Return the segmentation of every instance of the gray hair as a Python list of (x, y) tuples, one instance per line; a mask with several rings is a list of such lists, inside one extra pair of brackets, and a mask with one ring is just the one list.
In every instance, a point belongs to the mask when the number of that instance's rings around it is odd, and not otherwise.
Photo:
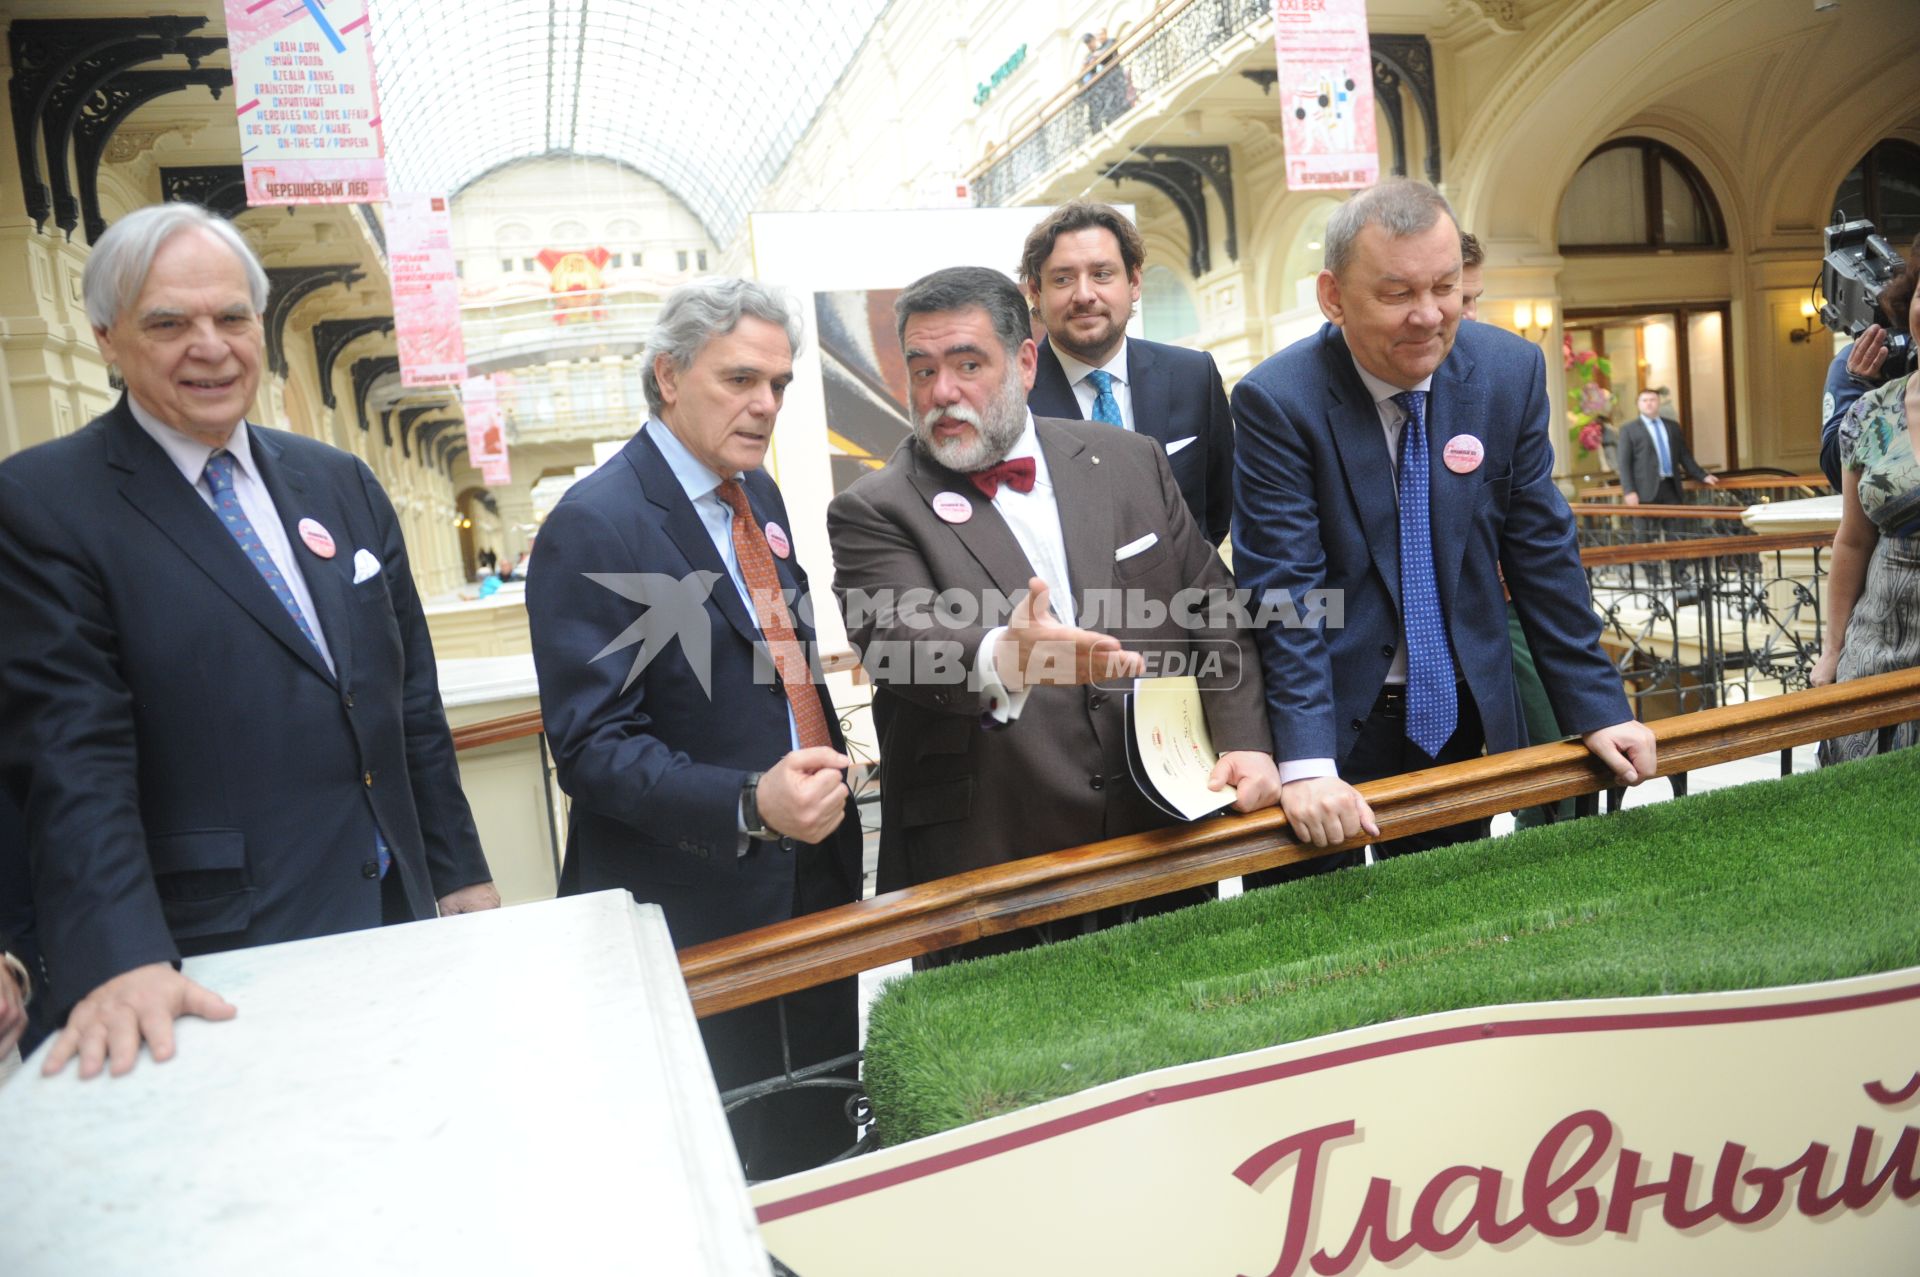
[(255, 313), (264, 314), (269, 287), (267, 274), (242, 235), (231, 222), (194, 203), (172, 202), (141, 208), (113, 223), (92, 247), (83, 272), (83, 297), (88, 320), (96, 329), (110, 329), (121, 313), (137, 299), (161, 247), (176, 234), (189, 230), (204, 230), (222, 241), (241, 261)]
[(1330, 215), (1324, 234), (1326, 269), (1338, 277), (1349, 263), (1357, 237), (1367, 225), (1379, 225), (1390, 238), (1402, 238), (1428, 232), (1443, 214), (1458, 228), (1458, 220), (1446, 198), (1432, 186), (1413, 178), (1387, 178), (1353, 196)]
[(911, 283), (898, 297), (895, 306), (899, 338), (904, 346), (904, 332), (907, 320), (915, 315), (958, 310), (978, 307), (986, 312), (1006, 352), (1013, 355), (1032, 335), (1029, 304), (1017, 286), (1006, 274), (989, 268), (962, 266), (937, 270)]
[(788, 298), (758, 281), (729, 277), (709, 277), (679, 287), (669, 295), (647, 339), (643, 360), (643, 388), (650, 412), (658, 418), (665, 405), (655, 368), (657, 358), (665, 355), (681, 373), (688, 369), (708, 340), (732, 332), (747, 315), (782, 328), (794, 353), (798, 352), (803, 332), (800, 316)]

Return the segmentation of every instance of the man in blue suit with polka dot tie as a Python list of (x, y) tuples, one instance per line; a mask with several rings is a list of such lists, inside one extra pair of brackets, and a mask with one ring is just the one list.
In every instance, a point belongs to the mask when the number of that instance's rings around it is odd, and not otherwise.
[[(1319, 623), (1273, 626), (1258, 634), (1285, 811), (1298, 837), (1323, 848), (1379, 835), (1373, 814), (1353, 784), (1527, 745), (1515, 695), (1501, 578), (1504, 573), (1557, 717), (1627, 785), (1654, 773), (1654, 737), (1631, 717), (1618, 674), (1602, 650), (1568, 507), (1553, 480), (1544, 362), (1536, 346), (1488, 324), (1460, 325), (1461, 237), (1446, 199), (1422, 182), (1392, 178), (1357, 195), (1331, 216), (1317, 292), (1327, 325), (1259, 365), (1236, 388), (1234, 563), (1237, 580), (1260, 600), (1282, 591), (1303, 611), (1308, 591), (1326, 590), (1338, 601)], [(1488, 822), (1479, 820), (1375, 845), (1378, 857), (1485, 836)], [(1355, 849), (1253, 876), (1250, 886), (1360, 862)]]

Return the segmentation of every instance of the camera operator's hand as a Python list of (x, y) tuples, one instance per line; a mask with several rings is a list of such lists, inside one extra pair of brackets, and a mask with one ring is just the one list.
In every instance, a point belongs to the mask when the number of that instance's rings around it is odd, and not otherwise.
[(1849, 354), (1846, 366), (1848, 374), (1857, 380), (1871, 382), (1877, 379), (1886, 360), (1888, 351), (1885, 329), (1878, 323), (1868, 327), (1855, 342)]

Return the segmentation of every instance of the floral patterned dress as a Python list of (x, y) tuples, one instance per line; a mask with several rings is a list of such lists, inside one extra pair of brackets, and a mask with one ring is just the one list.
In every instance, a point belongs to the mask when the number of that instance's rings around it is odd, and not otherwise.
[[(1858, 494), (1862, 508), (1879, 533), (1860, 596), (1851, 614), (1835, 679), (1842, 681), (1920, 666), (1920, 457), (1916, 457), (1908, 427), (1905, 399), (1909, 378), (1901, 377), (1860, 398), (1839, 430), (1842, 466), (1859, 472)], [(1897, 726), (1855, 733), (1827, 741), (1820, 750), (1823, 765), (1910, 746), (1920, 739), (1920, 723), (1908, 722)]]

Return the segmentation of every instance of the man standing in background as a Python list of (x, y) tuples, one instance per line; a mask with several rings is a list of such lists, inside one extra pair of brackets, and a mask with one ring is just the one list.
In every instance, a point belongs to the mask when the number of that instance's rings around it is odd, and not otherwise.
[(1145, 247), (1138, 229), (1112, 206), (1076, 200), (1057, 209), (1030, 231), (1021, 256), (1021, 283), (1047, 335), (1040, 343), (1028, 406), (1038, 417), (1103, 421), (1159, 440), (1197, 525), (1212, 546), (1225, 539), (1232, 513), (1233, 420), (1220, 374), (1210, 353), (1127, 337), (1125, 327), (1140, 298)]

